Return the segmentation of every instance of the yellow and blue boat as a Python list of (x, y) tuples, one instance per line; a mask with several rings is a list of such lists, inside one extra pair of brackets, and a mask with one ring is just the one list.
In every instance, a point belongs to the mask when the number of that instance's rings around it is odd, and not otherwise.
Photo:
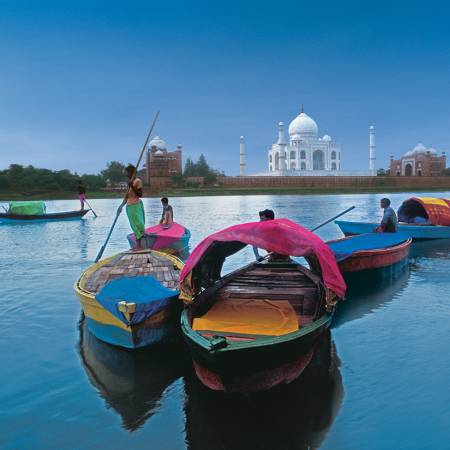
[(110, 344), (131, 349), (139, 348), (172, 339), (176, 332), (182, 304), (178, 299), (178, 277), (184, 263), (175, 256), (151, 250), (144, 250), (137, 252), (123, 252), (102, 260), (88, 268), (75, 283), (74, 289), (81, 303), (89, 330), (99, 339)]

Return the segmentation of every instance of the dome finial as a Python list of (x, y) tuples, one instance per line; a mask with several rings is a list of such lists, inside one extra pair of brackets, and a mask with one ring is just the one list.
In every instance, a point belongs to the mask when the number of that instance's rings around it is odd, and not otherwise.
[(304, 113), (304, 107), (303, 102), (301, 108), (301, 113)]

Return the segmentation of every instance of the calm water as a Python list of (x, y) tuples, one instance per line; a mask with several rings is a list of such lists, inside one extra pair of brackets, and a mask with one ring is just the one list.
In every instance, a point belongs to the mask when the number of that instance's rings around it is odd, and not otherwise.
[[(450, 244), (422, 248), (409, 269), (393, 282), (358, 288), (339, 309), (330, 336), (326, 336), (310, 368), (292, 385), (250, 398), (218, 395), (203, 388), (192, 375), (189, 360), (181, 348), (163, 348), (131, 353), (105, 345), (90, 335), (80, 320), (80, 307), (71, 287), (79, 274), (92, 263), (107, 233), (118, 205), (118, 200), (91, 200), (99, 218), (72, 222), (0, 225), (0, 268), (2, 287), (0, 318), (0, 447), (8, 449), (99, 449), (149, 448), (154, 449), (288, 449), (314, 448), (337, 449), (413, 449), (450, 448), (450, 276)], [(192, 246), (212, 232), (232, 224), (256, 219), (259, 209), (273, 208), (278, 217), (288, 217), (310, 228), (353, 204), (357, 207), (345, 218), (367, 220), (380, 216), (379, 195), (344, 195), (340, 196), (246, 196), (172, 199), (176, 219), (192, 230)], [(126, 217), (122, 214), (105, 255), (124, 250), (129, 229)], [(160, 212), (159, 201), (148, 198), (145, 203), (148, 222), (156, 222)], [(48, 202), (48, 211), (76, 209), (77, 201)], [(327, 239), (340, 237), (338, 226), (330, 224), (320, 230), (320, 235)], [(245, 250), (228, 261), (231, 268), (251, 258), (251, 250)], [(390, 195), (395, 207), (409, 194)]]

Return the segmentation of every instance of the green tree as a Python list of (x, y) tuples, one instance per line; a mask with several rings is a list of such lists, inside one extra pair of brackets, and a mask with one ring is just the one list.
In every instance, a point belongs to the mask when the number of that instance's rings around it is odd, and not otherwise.
[(211, 170), (208, 164), (204, 155), (205, 154), (201, 154), (196, 164), (195, 163), (195, 168), (196, 176), (202, 176), (204, 177), (208, 175), (211, 171)]
[(107, 165), (106, 169), (102, 170), (101, 174), (105, 180), (109, 180), (114, 183), (125, 181), (126, 177), (124, 173), (125, 166), (121, 163), (117, 161), (109, 161)]
[(184, 175), (185, 177), (189, 177), (194, 176), (194, 164), (191, 158), (188, 157), (185, 162)]

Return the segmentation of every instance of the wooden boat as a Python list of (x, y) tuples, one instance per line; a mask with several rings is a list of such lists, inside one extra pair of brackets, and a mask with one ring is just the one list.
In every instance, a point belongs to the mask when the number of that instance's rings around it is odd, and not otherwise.
[(138, 252), (124, 252), (102, 260), (88, 268), (75, 284), (74, 289), (81, 303), (89, 329), (97, 338), (110, 344), (133, 349), (143, 347), (172, 338), (178, 326), (179, 314), (181, 309), (178, 297), (179, 293), (177, 280), (183, 263), (174, 256), (150, 250), (145, 250)]
[(17, 222), (23, 223), (45, 221), (51, 221), (74, 220), (80, 219), (83, 217), (91, 210), (89, 208), (84, 210), (77, 210), (73, 211), (59, 212), (39, 214), (18, 214), (6, 212), (4, 213), (0, 213), (0, 222)]
[[(399, 222), (398, 231), (414, 240), (445, 239), (450, 239), (450, 200), (438, 198), (418, 197), (412, 197), (402, 203), (398, 211)], [(355, 235), (372, 232), (379, 224), (374, 222), (370, 223), (363, 222), (341, 221), (334, 221), (346, 236)]]
[[(203, 384), (214, 390), (246, 392), (266, 390), (278, 384), (289, 383), (298, 377), (311, 360), (318, 340), (330, 326), (335, 304), (345, 293), (345, 285), (331, 250), (321, 239), (304, 228), (286, 219), (278, 219), (269, 221), (237, 225), (213, 234), (202, 241), (191, 254), (180, 276), (181, 297), (188, 305), (182, 313), (181, 322), (182, 333), (190, 349), (196, 374)], [(273, 253), (263, 263), (253, 262), (225, 276), (220, 275), (225, 258), (237, 252), (248, 244), (257, 246)], [(304, 256), (309, 263), (311, 270), (287, 256)]]
[(187, 448), (199, 450), (225, 449), (319, 449), (336, 417), (343, 400), (344, 389), (339, 367), (340, 363), (330, 332), (326, 332), (318, 344), (313, 359), (300, 378), (288, 385), (284, 385), (268, 391), (248, 396), (236, 395), (227, 395), (207, 389), (191, 374), (185, 377), (185, 423)]
[(183, 375), (183, 370), (186, 364), (186, 359), (178, 346), (166, 345), (144, 349), (138, 352), (133, 352), (109, 345), (97, 339), (89, 330), (83, 316), (79, 324), (80, 337), (78, 349), (83, 367), (92, 386), (105, 403), (107, 408), (117, 413), (121, 418), (124, 429), (131, 431), (137, 430), (159, 410), (159, 404), (167, 388)]
[[(143, 241), (143, 247), (146, 248), (156, 250), (167, 253), (179, 255), (187, 251), (191, 234), (187, 228), (175, 222), (168, 228), (163, 227), (165, 226), (159, 225), (153, 226), (146, 229)], [(134, 234), (129, 234), (127, 238), (131, 248), (135, 248), (136, 244), (136, 240)]]
[(409, 252), (412, 239), (397, 233), (368, 233), (327, 242), (334, 254), (338, 262), (338, 266), (347, 283), (354, 277), (391, 277), (404, 268), (408, 263)]

